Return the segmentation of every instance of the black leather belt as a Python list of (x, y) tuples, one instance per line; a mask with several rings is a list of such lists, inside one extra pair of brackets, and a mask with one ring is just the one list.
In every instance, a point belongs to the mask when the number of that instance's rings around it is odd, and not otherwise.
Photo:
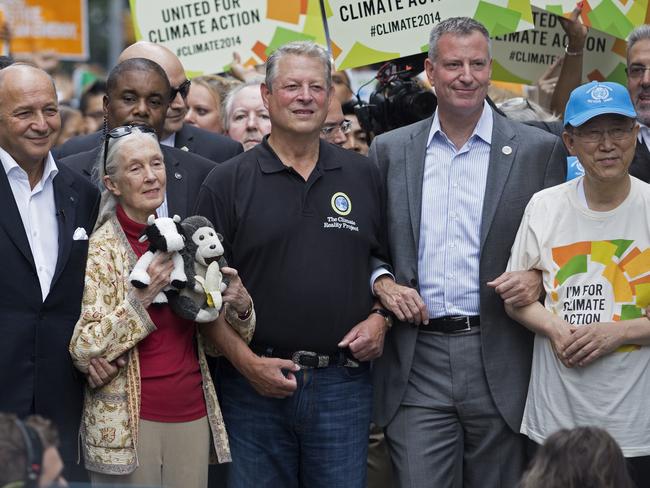
[(352, 357), (349, 349), (342, 349), (333, 353), (322, 353), (302, 350), (296, 351), (291, 351), (268, 346), (252, 345), (251, 348), (257, 355), (268, 357), (274, 357), (282, 359), (289, 359), (302, 368), (308, 369), (315, 368), (324, 368), (330, 366), (336, 366), (351, 367), (355, 368), (360, 366), (360, 362)]
[(426, 332), (436, 332), (450, 334), (469, 331), (473, 327), (480, 327), (480, 316), (462, 316), (446, 316), (433, 319), (429, 319), (428, 325), (420, 324), (419, 329)]

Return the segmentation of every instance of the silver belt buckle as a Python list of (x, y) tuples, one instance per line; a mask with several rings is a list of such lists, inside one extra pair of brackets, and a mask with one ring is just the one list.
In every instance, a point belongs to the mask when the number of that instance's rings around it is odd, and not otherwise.
[[(329, 365), (329, 357), (325, 356), (319, 355), (315, 352), (311, 351), (297, 351), (293, 353), (291, 360), (296, 364), (305, 369), (320, 368), (325, 367)], [(316, 358), (316, 365), (305, 365), (300, 361), (301, 357), (305, 357)]]
[(468, 316), (463, 316), (463, 317), (465, 324), (465, 328), (458, 330), (457, 330), (453, 332), (454, 334), (459, 333), (466, 332), (471, 330), (470, 319), (470, 317)]
[(349, 368), (356, 368), (360, 367), (360, 362), (356, 360), (348, 358), (345, 359), (345, 364), (342, 366)]

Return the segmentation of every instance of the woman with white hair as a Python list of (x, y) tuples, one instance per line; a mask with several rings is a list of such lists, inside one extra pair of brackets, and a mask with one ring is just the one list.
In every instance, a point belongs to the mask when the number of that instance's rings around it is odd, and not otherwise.
[[(221, 462), (230, 462), (228, 441), (219, 405), (206, 360), (204, 336), (194, 322), (178, 317), (167, 304), (152, 305), (152, 300), (169, 282), (173, 267), (169, 252), (155, 257), (147, 270), (152, 282), (144, 289), (133, 288), (128, 278), (138, 258), (147, 251), (148, 242), (139, 242), (149, 216), (155, 214), (165, 196), (166, 177), (165, 164), (154, 130), (141, 126), (120, 126), (107, 133), (97, 169), (104, 186), (96, 228), (90, 238), (81, 315), (75, 327), (69, 350), (77, 368), (88, 375), (80, 433), (86, 468), (90, 471), (93, 483), (202, 488), (206, 486), (210, 452)], [(240, 289), (240, 300), (226, 305), (226, 311), (212, 327), (228, 326), (223, 317), (248, 341), (252, 335), (255, 320), (251, 302), (239, 279), (235, 278), (230, 285)], [(111, 374), (117, 360), (123, 366)]]

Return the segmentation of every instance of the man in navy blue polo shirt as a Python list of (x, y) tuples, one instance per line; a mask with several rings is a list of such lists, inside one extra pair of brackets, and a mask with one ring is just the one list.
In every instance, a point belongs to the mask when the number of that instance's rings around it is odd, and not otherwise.
[(370, 257), (383, 257), (383, 220), (381, 187), (378, 171), (366, 158), (318, 139), (332, 94), (330, 57), (323, 49), (311, 43), (297, 42), (280, 47), (267, 61), (266, 81), (260, 89), (272, 123), (272, 132), (261, 144), (215, 169), (204, 182), (198, 200), (196, 212), (211, 219), (223, 237), (228, 262), (239, 271), (255, 303), (257, 328), (250, 348), (226, 328), (216, 328), (213, 333), (219, 347), (231, 363), (222, 373), (222, 408), (231, 444), (233, 461), (228, 487), (365, 487), (368, 434), (371, 405), (371, 387), (368, 362), (382, 354), (384, 336), (390, 324), (384, 309), (377, 308), (369, 290)]

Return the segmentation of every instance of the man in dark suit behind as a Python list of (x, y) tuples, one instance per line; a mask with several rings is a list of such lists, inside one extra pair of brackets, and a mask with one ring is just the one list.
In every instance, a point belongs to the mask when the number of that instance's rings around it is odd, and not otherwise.
[(468, 18), (451, 18), (433, 28), (425, 68), (439, 102), (433, 117), (375, 138), (368, 155), (378, 163), (386, 191), (389, 248), (396, 278), (374, 274), (374, 292), (399, 320), (387, 336), (383, 355), (375, 364), (375, 422), (385, 429), (400, 487), (456, 487), (456, 475), (461, 472), (463, 487), (515, 487), (525, 465), (525, 442), (519, 431), (529, 379), (533, 337), (507, 317), (501, 297), (526, 305), (539, 297), (538, 275), (503, 274), (524, 208), (534, 192), (562, 181), (565, 155), (561, 140), (551, 134), (510, 121), (493, 112), (485, 100), (491, 72), (488, 31), (480, 24)]
[[(120, 63), (110, 71), (107, 82), (107, 93), (104, 99), (104, 114), (108, 131), (121, 125), (140, 124), (152, 127), (158, 135), (162, 134), (171, 90), (166, 74), (155, 62), (142, 58), (133, 58)], [(207, 175), (216, 166), (213, 162), (189, 152), (161, 145), (164, 157), (167, 175), (166, 199), (158, 212), (159, 216), (178, 214), (184, 219), (192, 209), (201, 184)], [(61, 163), (90, 178), (103, 142), (99, 140), (93, 148), (88, 151), (71, 155), (60, 160)]]
[[(163, 46), (144, 41), (140, 41), (126, 48), (119, 57), (118, 63), (135, 58), (144, 58), (159, 64), (166, 74), (172, 87), (172, 98), (168, 106), (164, 125), (159, 136), (162, 145), (176, 148), (199, 155), (216, 163), (222, 162), (235, 156), (243, 151), (241, 144), (225, 136), (213, 133), (184, 123), (184, 119), (187, 112), (186, 98), (189, 91), (190, 81), (186, 78), (182, 64), (176, 55), (167, 48)], [(63, 157), (95, 148), (103, 135), (99, 132), (88, 135), (73, 138), (56, 150), (57, 157)]]
[(89, 235), (94, 226), (99, 198), (99, 191), (82, 177), (64, 166), (56, 164), (49, 151), (60, 128), (56, 91), (52, 80), (45, 72), (31, 66), (16, 64), (0, 71), (0, 157), (3, 168), (0, 172), (0, 254), (4, 260), (0, 282), (0, 411), (13, 412), (22, 417), (32, 414), (39, 414), (54, 421), (61, 435), (61, 453), (68, 470), (67, 479), (85, 479), (84, 471), (77, 467), (77, 438), (82, 405), (82, 378), (76, 374), (68, 353), (68, 344), (80, 312)]

